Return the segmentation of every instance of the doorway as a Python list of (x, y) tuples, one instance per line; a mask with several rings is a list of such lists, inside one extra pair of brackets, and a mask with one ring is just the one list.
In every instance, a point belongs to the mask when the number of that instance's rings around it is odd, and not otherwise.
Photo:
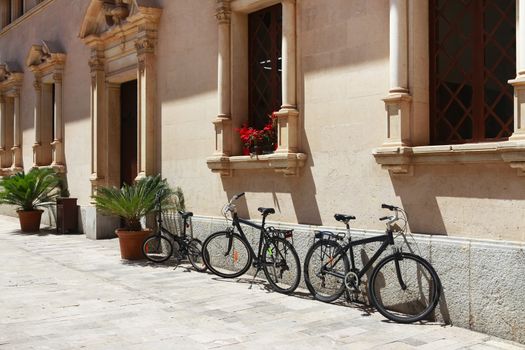
[(121, 135), (120, 142), (120, 184), (132, 184), (137, 176), (137, 165), (138, 161), (137, 156), (137, 150), (138, 146), (137, 141), (137, 79), (121, 84), (120, 91), (120, 109), (121, 113), (120, 134)]

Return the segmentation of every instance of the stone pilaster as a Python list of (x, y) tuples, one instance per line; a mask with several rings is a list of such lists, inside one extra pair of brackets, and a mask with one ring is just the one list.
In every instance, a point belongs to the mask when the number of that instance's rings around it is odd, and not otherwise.
[(21, 135), (21, 126), (20, 122), (21, 118), (20, 113), (20, 90), (16, 88), (14, 95), (14, 104), (13, 127), (13, 143), (12, 154), (13, 158), (11, 172), (19, 172), (23, 170), (22, 148)]
[(156, 38), (151, 36), (150, 32), (139, 33), (139, 39), (134, 43), (137, 51), (138, 67), (137, 73), (138, 101), (138, 113), (137, 117), (138, 125), (138, 133), (137, 168), (138, 172), (137, 179), (151, 175), (155, 175), (158, 171), (156, 156), (156, 144), (157, 140), (155, 136), (156, 132), (156, 63), (155, 52)]
[(296, 21), (295, 0), (283, 0), (282, 3), (282, 65), (282, 109), (295, 109), (297, 104), (296, 99)]
[(91, 173), (90, 180), (92, 184), (92, 193), (95, 194), (97, 186), (104, 186), (106, 178), (104, 163), (105, 165), (106, 143), (105, 141), (107, 116), (105, 102), (106, 93), (105, 92), (106, 88), (103, 51), (101, 50), (93, 49), (91, 58), (89, 62), (91, 73), (91, 91), (90, 95), (91, 109), (91, 124), (92, 148)]
[(54, 129), (54, 138), (52, 142), (53, 151), (52, 160), (52, 166), (61, 172), (65, 165), (65, 160), (63, 138), (63, 128), (62, 103), (63, 98), (62, 77), (62, 72), (56, 72), (53, 74), (54, 88), (55, 99), (54, 108), (54, 112), (55, 118), (53, 127)]
[(517, 5), (516, 41), (517, 56), (516, 73), (516, 78), (508, 82), (514, 86), (514, 130), (513, 134), (510, 138), (511, 141), (525, 141), (525, 43), (521, 42), (525, 39), (525, 0), (518, 0)]
[(218, 23), (218, 99), (219, 103), (218, 110), (218, 115), (213, 123), (215, 127), (216, 137), (214, 156), (219, 158), (231, 156), (232, 150), (232, 134), (231, 130), (232, 126), (231, 117), (231, 27), (231, 9), (229, 0), (217, 0), (217, 7), (216, 16)]
[(389, 36), (390, 48), (389, 60), (390, 64), (390, 84), (389, 95), (384, 99), (387, 116), (387, 138), (382, 147), (386, 148), (411, 146), (411, 107), (412, 99), (409, 93), (408, 78), (408, 0), (390, 0), (390, 32)]
[(34, 120), (34, 130), (35, 136), (33, 146), (33, 167), (39, 166), (41, 155), (42, 150), (41, 149), (42, 144), (41, 133), (41, 126), (42, 92), (42, 85), (41, 80), (39, 75), (35, 75), (35, 80), (33, 84), (35, 92)]

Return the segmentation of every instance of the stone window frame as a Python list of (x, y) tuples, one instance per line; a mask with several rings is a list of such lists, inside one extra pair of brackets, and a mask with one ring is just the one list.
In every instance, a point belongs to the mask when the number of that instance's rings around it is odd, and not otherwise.
[[(37, 13), (41, 10), (46, 6), (56, 0), (0, 0), (0, 35), (12, 28), (16, 26), (24, 20)], [(10, 2), (10, 11), (7, 15), (4, 8), (4, 2)]]
[[(211, 171), (224, 176), (233, 176), (234, 170), (263, 169), (271, 169), (286, 176), (297, 176), (304, 165), (308, 155), (299, 151), (299, 120), (300, 114), (297, 108), (296, 86), (297, 82), (296, 68), (297, 46), (296, 29), (296, 0), (217, 0), (218, 40), (218, 116), (213, 122), (215, 129), (215, 150), (212, 156), (207, 158), (207, 164)], [(241, 153), (240, 142), (234, 142), (235, 128), (248, 118), (248, 96), (245, 88), (248, 83), (248, 71), (247, 67), (248, 53), (248, 14), (281, 2), (283, 9), (282, 55), (282, 107), (276, 112), (277, 118), (278, 148), (273, 154), (254, 156), (236, 156)], [(243, 103), (237, 103), (233, 101), (243, 101)]]
[(512, 168), (516, 168), (518, 176), (525, 176), (525, 43), (520, 43), (520, 39), (525, 37), (525, 0), (516, 0), (516, 49), (517, 53), (516, 68), (516, 78), (508, 81), (514, 88), (514, 132), (508, 140), (502, 141), (443, 145), (430, 145), (429, 134), (430, 123), (429, 96), (429, 4), (428, 0), (390, 0), (390, 31), (389, 35), (390, 49), (389, 57), (390, 71), (390, 87), (388, 95), (383, 99), (386, 111), (386, 139), (381, 146), (372, 151), (376, 162), (393, 175), (414, 175), (414, 166), (421, 164), (449, 164), (494, 163), (507, 164)]
[[(32, 45), (26, 60), (26, 66), (33, 72), (35, 80), (33, 84), (35, 91), (34, 125), (35, 137), (33, 147), (33, 167), (49, 167), (54, 169), (58, 173), (66, 173), (63, 132), (64, 126), (62, 109), (63, 93), (63, 86), (62, 82), (64, 69), (66, 58), (66, 54), (51, 49), (48, 43), (43, 41), (41, 45)], [(45, 90), (42, 84), (53, 84), (54, 88), (54, 102), (52, 107), (54, 112), (54, 118), (47, 114), (44, 108), (45, 104), (50, 102)], [(52, 135), (55, 135), (48, 145), (43, 139), (43, 132), (50, 128), (53, 130)]]
[[(6, 176), (23, 171), (21, 134), (20, 121), (20, 93), (23, 80), (23, 73), (11, 70), (7, 64), (0, 64), (0, 155), (1, 163), (4, 163), (4, 157), (11, 158), (11, 167), (2, 167), (0, 170), (0, 176)], [(7, 97), (13, 99), (12, 114), (12, 120), (8, 121), (7, 109), (6, 102)], [(11, 148), (7, 150), (6, 143), (7, 131), (12, 131), (13, 135), (13, 144)], [(6, 128), (8, 122), (13, 128)]]

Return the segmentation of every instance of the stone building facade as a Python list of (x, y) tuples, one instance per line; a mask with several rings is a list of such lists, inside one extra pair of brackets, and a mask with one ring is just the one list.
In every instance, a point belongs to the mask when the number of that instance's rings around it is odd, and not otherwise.
[[(97, 187), (115, 185), (158, 172), (183, 190), (189, 208), (195, 212), (194, 227), (203, 235), (224, 224), (219, 213), (223, 204), (236, 192), (248, 194), (238, 207), (240, 214), (257, 219), (259, 206), (274, 206), (278, 213), (271, 218), (285, 227), (294, 227), (302, 258), (316, 228), (337, 226), (332, 214), (340, 212), (356, 215), (355, 235), (377, 234), (382, 228), (380, 203), (399, 205), (408, 212), (410, 229), (421, 252), (439, 271), (445, 290), (436, 317), (453, 324), (525, 342), (525, 215), (525, 20), (525, 0), (494, 1), (393, 0), (0, 0), (0, 159), (2, 176), (37, 166), (51, 167), (66, 176), (71, 195), (79, 198), (81, 230), (90, 238), (109, 238), (119, 221), (98, 215), (89, 199)], [(256, 156), (245, 155), (236, 130), (244, 123), (257, 123), (263, 111), (275, 111), (278, 141), (273, 153)]]

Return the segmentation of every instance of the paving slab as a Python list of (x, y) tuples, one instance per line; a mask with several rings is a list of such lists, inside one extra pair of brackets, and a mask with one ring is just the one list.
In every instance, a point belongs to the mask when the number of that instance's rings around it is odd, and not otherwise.
[(364, 305), (343, 303), (327, 304), (312, 300), (306, 290), (299, 290), (292, 297), (271, 292), (265, 281), (247, 276), (232, 280), (225, 280), (207, 273), (197, 273), (187, 264), (178, 264), (174, 261), (159, 265), (142, 262), (127, 262), (120, 259), (117, 240), (91, 241), (80, 235), (57, 235), (48, 230), (38, 235), (20, 233), (17, 219), (0, 216), (0, 349), (178, 349), (419, 349), (525, 349), (523, 345), (463, 329), (436, 323), (404, 325), (388, 322), (380, 315)]

